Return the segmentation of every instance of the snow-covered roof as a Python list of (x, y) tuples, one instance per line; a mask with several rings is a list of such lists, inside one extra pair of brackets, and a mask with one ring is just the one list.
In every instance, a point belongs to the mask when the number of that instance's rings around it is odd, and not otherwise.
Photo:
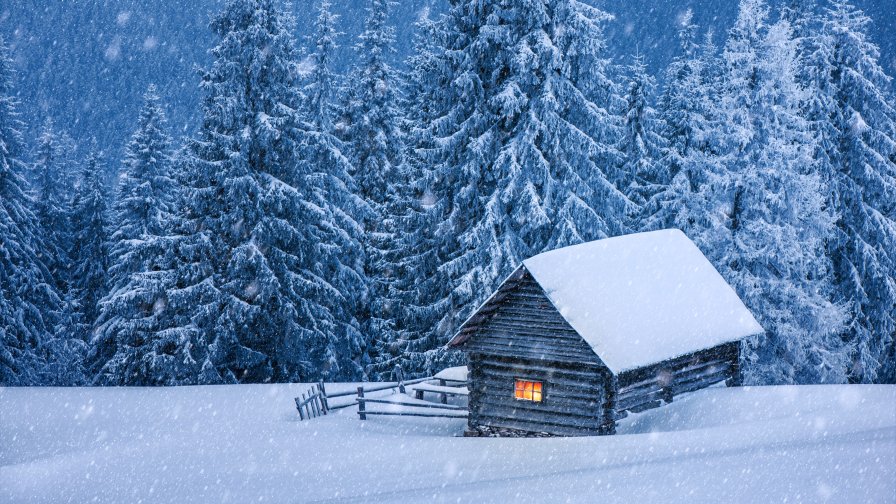
[(679, 230), (670, 229), (599, 240), (546, 252), (524, 261), (524, 265), (564, 318), (594, 350), (614, 374), (762, 333), (762, 328), (736, 294), (692, 241)]

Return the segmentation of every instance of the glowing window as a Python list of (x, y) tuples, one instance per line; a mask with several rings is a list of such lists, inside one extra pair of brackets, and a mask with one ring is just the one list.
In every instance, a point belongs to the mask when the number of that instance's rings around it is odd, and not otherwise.
[(517, 379), (515, 383), (515, 398), (519, 400), (524, 400), (536, 402), (541, 402), (543, 395), (543, 386), (541, 382), (521, 380)]

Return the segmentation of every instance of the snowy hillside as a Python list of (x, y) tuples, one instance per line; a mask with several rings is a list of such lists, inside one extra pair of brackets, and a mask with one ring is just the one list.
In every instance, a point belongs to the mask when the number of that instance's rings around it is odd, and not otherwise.
[[(308, 422), (298, 422), (291, 398), (308, 387), (297, 385), (241, 385), (167, 388), (0, 388), (0, 500), (11, 503), (50, 502), (355, 502), (647, 502), (896, 502), (896, 386), (792, 386), (702, 390), (665, 407), (624, 419), (616, 436), (587, 438), (511, 439), (462, 438), (464, 420), (375, 418), (361, 423), (352, 409)], [(329, 391), (350, 390), (350, 384), (333, 384)]]

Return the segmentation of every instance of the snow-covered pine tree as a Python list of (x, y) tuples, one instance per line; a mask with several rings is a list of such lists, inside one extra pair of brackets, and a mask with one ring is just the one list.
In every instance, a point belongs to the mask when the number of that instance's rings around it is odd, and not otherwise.
[[(85, 366), (94, 327), (99, 316), (99, 302), (108, 291), (106, 287), (108, 264), (108, 236), (106, 202), (103, 179), (106, 164), (94, 140), (80, 170), (68, 169), (80, 177), (79, 181), (61, 181), (68, 187), (74, 188), (75, 192), (67, 206), (66, 216), (68, 220), (65, 230), (68, 237), (68, 246), (65, 257), (70, 263), (66, 268), (67, 290), (63, 296), (64, 304), (51, 345), (53, 358), (48, 364), (43, 381), (45, 385), (80, 385), (89, 382)], [(62, 143), (74, 144), (71, 140), (66, 141), (63, 136)], [(70, 167), (74, 164), (70, 160), (65, 164)]]
[(628, 69), (627, 81), (628, 87), (625, 97), (625, 107), (623, 111), (623, 133), (618, 147), (623, 163), (621, 171), (625, 181), (624, 192), (635, 205), (636, 212), (631, 215), (632, 221), (628, 228), (637, 229), (640, 225), (642, 207), (657, 193), (662, 190), (665, 177), (658, 161), (662, 147), (663, 140), (658, 131), (659, 125), (655, 109), (648, 103), (656, 82), (648, 73), (642, 57), (637, 55)]
[(77, 318), (80, 325), (78, 338), (86, 342), (91, 339), (91, 334), (99, 317), (100, 300), (107, 295), (109, 230), (107, 221), (108, 216), (103, 178), (105, 164), (103, 156), (94, 144), (85, 161), (72, 207), (72, 248), (70, 254), (73, 262), (70, 281), (71, 293), (77, 307)]
[(449, 289), (446, 315), (437, 330), (443, 337), (451, 333), (465, 317), (522, 259), (547, 249), (622, 233), (630, 202), (613, 182), (619, 177), (608, 171), (618, 167), (618, 123), (609, 108), (617, 94), (609, 82), (602, 24), (610, 17), (606, 13), (575, 0), (508, 0), (492, 2), (466, 1), (454, 3), (448, 13), (446, 55), (452, 73), (445, 89), (447, 105), (431, 128), (441, 144), (433, 192), (438, 200), (442, 219), (438, 231), (443, 238), (445, 276)]
[(364, 303), (368, 302), (368, 288), (364, 272), (363, 229), (358, 221), (370, 213), (369, 206), (359, 195), (352, 173), (351, 159), (345, 154), (347, 147), (335, 133), (334, 118), (334, 93), (338, 84), (338, 77), (332, 68), (338, 33), (336, 26), (337, 17), (331, 11), (331, 3), (322, 0), (319, 8), (312, 45), (313, 50), (310, 56), (314, 66), (305, 85), (304, 131), (301, 144), (302, 171), (308, 178), (315, 204), (320, 208), (320, 273), (318, 302), (329, 310), (333, 328), (319, 334), (315, 359), (327, 378), (339, 380), (356, 380), (363, 377), (367, 351), (367, 342), (361, 330), (359, 319)]
[(55, 319), (48, 317), (59, 310), (61, 303), (49, 272), (42, 260), (43, 244), (37, 217), (31, 210), (32, 201), (27, 191), (24, 176), (28, 168), (23, 160), (24, 149), (21, 131), (22, 125), (18, 114), (13, 85), (14, 71), (7, 46), (0, 36), (0, 283), (3, 287), (0, 299), (0, 385), (36, 385), (42, 383), (40, 374), (47, 364), (46, 343), (54, 334)]
[(843, 382), (846, 378), (847, 359), (839, 334), (843, 321), (843, 311), (830, 300), (829, 263), (823, 248), (833, 230), (834, 216), (826, 205), (823, 181), (816, 172), (810, 128), (800, 109), (806, 91), (798, 82), (797, 42), (786, 19), (767, 26), (767, 7), (759, 0), (744, 0), (724, 52), (728, 90), (725, 99), (735, 132), (729, 173), (730, 181), (718, 196), (730, 202), (731, 247), (722, 253), (721, 270), (766, 330), (765, 336), (749, 343), (745, 366), (746, 381), (754, 383), (820, 383)]
[(366, 203), (366, 212), (358, 216), (364, 232), (364, 275), (367, 282), (367, 298), (358, 303), (363, 333), (370, 343), (374, 360), (380, 360), (395, 339), (395, 306), (394, 291), (397, 256), (396, 239), (396, 214), (400, 211), (396, 191), (403, 173), (403, 135), (399, 105), (400, 82), (388, 62), (388, 54), (394, 50), (394, 28), (387, 23), (389, 7), (394, 3), (388, 0), (369, 0), (364, 30), (361, 34), (356, 49), (359, 61), (349, 82), (348, 99), (345, 116), (349, 121), (345, 137), (351, 149), (351, 158), (359, 195)]
[(714, 195), (724, 183), (727, 137), (725, 130), (723, 112), (719, 105), (721, 98), (721, 79), (717, 70), (720, 64), (711, 32), (707, 32), (703, 45), (696, 42), (697, 28), (692, 19), (692, 12), (688, 10), (682, 20), (679, 36), (681, 51), (672, 61), (666, 71), (665, 86), (659, 105), (663, 147), (656, 169), (649, 182), (660, 187), (643, 206), (642, 229), (650, 230), (674, 227), (682, 230), (715, 262), (719, 258), (712, 252), (726, 248), (724, 204), (716, 200)]
[(109, 291), (101, 302), (101, 312), (96, 323), (89, 362), (95, 381), (102, 384), (153, 385), (170, 385), (195, 382), (198, 374), (190, 340), (166, 338), (163, 332), (172, 324), (168, 308), (168, 290), (175, 286), (176, 240), (171, 234), (174, 220), (172, 206), (177, 187), (172, 178), (171, 142), (160, 97), (152, 84), (144, 95), (144, 104), (139, 114), (136, 130), (126, 147), (112, 219), (112, 231), (110, 241)]
[(108, 236), (106, 198), (103, 180), (105, 165), (102, 154), (94, 142), (79, 174), (80, 181), (71, 185), (77, 189), (70, 203), (68, 230), (70, 241), (67, 257), (71, 262), (68, 268), (68, 289), (64, 297), (64, 309), (57, 326), (55, 337), (52, 343), (54, 357), (48, 366), (44, 382), (48, 385), (79, 385), (89, 381), (85, 367), (90, 342), (93, 338), (93, 330), (99, 317), (100, 301), (107, 293), (108, 253)]
[(69, 266), (72, 262), (68, 256), (71, 243), (70, 230), (68, 226), (70, 215), (69, 196), (72, 188), (66, 186), (65, 182), (69, 177), (67, 173), (73, 171), (75, 167), (66, 165), (65, 161), (70, 158), (64, 150), (64, 146), (60, 140), (62, 135), (56, 129), (52, 119), (47, 118), (41, 130), (35, 154), (35, 160), (31, 169), (33, 180), (34, 206), (45, 245), (43, 261), (49, 270), (56, 288), (63, 296), (68, 290)]
[(204, 119), (190, 150), (191, 186), (188, 190), (186, 227), (196, 234), (190, 248), (209, 250), (200, 262), (184, 267), (192, 272), (209, 270), (208, 289), (219, 296), (196, 317), (204, 323), (200, 328), (209, 339), (210, 367), (225, 381), (253, 382), (314, 380), (340, 374), (336, 357), (327, 353), (331, 343), (338, 338), (337, 324), (327, 304), (321, 302), (334, 291), (324, 274), (322, 236), (329, 214), (316, 203), (320, 200), (306, 164), (299, 159), (301, 93), (298, 84), (297, 58), (292, 38), (292, 21), (276, 9), (273, 0), (230, 0), (211, 25), (220, 42), (212, 51), (214, 61), (202, 78)]
[(880, 50), (868, 37), (870, 18), (846, 1), (834, 1), (821, 18), (821, 28), (808, 44), (811, 51), (807, 56), (812, 100), (807, 103), (815, 137), (819, 140), (818, 157), (822, 176), (829, 181), (830, 207), (839, 210), (836, 238), (829, 241), (828, 252), (833, 262), (837, 301), (846, 304), (850, 319), (843, 337), (853, 349), (849, 374), (852, 382), (896, 382), (896, 364), (885, 356), (893, 355), (896, 338), (896, 187), (896, 121), (890, 77), (886, 75), (879, 62)]
[(445, 284), (441, 270), (440, 240), (436, 228), (439, 204), (431, 188), (436, 184), (431, 155), (437, 146), (431, 127), (443, 105), (442, 89), (448, 81), (446, 60), (443, 56), (446, 36), (444, 24), (424, 16), (416, 24), (413, 55), (406, 61), (409, 71), (403, 79), (402, 107), (405, 112), (403, 127), (406, 142), (405, 159), (396, 181), (396, 247), (400, 252), (396, 261), (393, 287), (396, 316), (394, 338), (376, 354), (375, 370), (383, 376), (399, 364), (406, 376), (428, 376), (448, 366), (462, 364), (464, 357), (461, 352), (447, 352), (443, 349), (444, 335), (435, 329), (444, 313), (445, 300), (442, 289)]

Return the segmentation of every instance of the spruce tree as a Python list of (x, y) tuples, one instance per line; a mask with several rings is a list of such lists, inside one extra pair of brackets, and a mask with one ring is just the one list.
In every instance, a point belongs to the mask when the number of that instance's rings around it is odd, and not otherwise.
[(211, 51), (215, 61), (202, 77), (204, 119), (189, 154), (190, 186), (187, 190), (186, 229), (193, 235), (188, 243), (192, 262), (183, 267), (198, 280), (210, 297), (194, 318), (200, 323), (199, 330), (208, 337), (209, 360), (203, 363), (203, 375), (218, 375), (222, 381), (256, 382), (313, 380), (340, 374), (338, 355), (328, 352), (339, 328), (325, 300), (339, 291), (331, 283), (323, 259), (330, 251), (322, 231), (328, 226), (328, 213), (318, 205), (321, 195), (308, 166), (298, 156), (302, 134), (299, 114), (302, 98), (298, 83), (297, 58), (291, 34), (291, 21), (275, 9), (273, 0), (231, 0), (211, 23), (220, 43)]
[(890, 76), (886, 75), (879, 62), (880, 51), (868, 36), (870, 19), (847, 1), (835, 1), (822, 15), (820, 29), (808, 44), (811, 51), (807, 56), (809, 79), (813, 98), (807, 104), (815, 138), (820, 141), (816, 156), (821, 162), (820, 172), (830, 185), (828, 205), (839, 211), (836, 237), (828, 242), (828, 252), (833, 262), (837, 301), (847, 306), (849, 320), (843, 337), (852, 348), (849, 376), (855, 382), (896, 381), (896, 364), (886, 356), (892, 354), (896, 331), (896, 234), (896, 122)]
[(351, 158), (359, 195), (366, 204), (358, 216), (364, 232), (364, 274), (367, 284), (367, 294), (358, 305), (361, 309), (358, 316), (363, 325), (363, 332), (371, 344), (371, 351), (380, 354), (386, 351), (384, 346), (395, 340), (395, 306), (394, 291), (397, 255), (396, 238), (396, 220), (400, 205), (396, 191), (403, 173), (403, 133), (401, 127), (401, 114), (398, 108), (400, 86), (397, 78), (387, 59), (394, 43), (394, 29), (386, 23), (391, 2), (387, 0), (371, 0), (368, 5), (365, 29), (360, 36), (356, 49), (360, 61), (352, 73), (346, 115), (349, 121), (346, 137), (351, 150)]
[(68, 290), (69, 266), (72, 262), (67, 255), (71, 244), (68, 224), (70, 216), (70, 188), (65, 185), (68, 175), (76, 167), (66, 164), (66, 160), (71, 158), (65, 152), (65, 146), (60, 139), (62, 135), (56, 128), (52, 120), (48, 118), (41, 129), (35, 154), (35, 161), (31, 169), (33, 178), (33, 190), (35, 198), (34, 210), (37, 216), (45, 246), (43, 260), (49, 270), (57, 290), (64, 295)]
[(169, 290), (174, 287), (175, 278), (172, 272), (176, 265), (176, 239), (171, 235), (175, 221), (172, 211), (177, 186), (172, 179), (171, 139), (168, 134), (164, 112), (154, 86), (150, 86), (144, 96), (144, 105), (140, 111), (136, 130), (126, 147), (113, 216), (110, 250), (109, 291), (102, 301), (89, 362), (97, 383), (140, 385), (170, 385), (195, 382), (198, 371), (190, 339), (166, 337), (165, 332), (172, 322), (168, 305)]
[(443, 54), (447, 34), (443, 23), (425, 17), (416, 24), (414, 52), (407, 62), (409, 72), (403, 80), (402, 107), (405, 111), (403, 129), (406, 141), (405, 162), (396, 177), (395, 204), (396, 247), (400, 252), (395, 262), (395, 279), (392, 292), (396, 311), (394, 339), (380, 343), (373, 369), (385, 377), (398, 364), (407, 376), (429, 376), (446, 367), (463, 363), (463, 352), (443, 350), (444, 334), (437, 326), (445, 311), (446, 300), (441, 289), (446, 282), (440, 267), (443, 262), (440, 247), (441, 239), (436, 230), (439, 203), (433, 191), (437, 183), (431, 159), (438, 145), (431, 131), (442, 105), (442, 91), (449, 79)]
[(639, 226), (641, 209), (661, 188), (665, 178), (658, 161), (662, 147), (662, 139), (658, 131), (659, 123), (656, 117), (656, 111), (650, 106), (649, 101), (655, 83), (653, 78), (648, 74), (642, 57), (637, 56), (628, 69), (628, 85), (623, 113), (623, 133), (618, 147), (623, 163), (621, 170), (624, 179), (624, 191), (636, 206), (633, 221), (628, 227), (636, 230)]
[(78, 337), (83, 340), (88, 341), (99, 317), (100, 301), (106, 294), (109, 263), (108, 252), (109, 239), (108, 232), (108, 213), (106, 203), (106, 193), (103, 181), (105, 165), (102, 153), (94, 146), (85, 161), (77, 191), (72, 206), (72, 249), (70, 255), (73, 262), (73, 270), (71, 276), (71, 293), (76, 302), (81, 328)]
[(324, 350), (315, 357), (320, 367), (325, 362), (322, 375), (329, 379), (356, 380), (363, 377), (367, 351), (367, 341), (363, 334), (359, 317), (363, 316), (365, 305), (370, 301), (364, 267), (363, 229), (360, 220), (370, 214), (369, 205), (360, 197), (352, 172), (352, 162), (347, 152), (350, 148), (337, 135), (334, 119), (334, 94), (338, 85), (338, 77), (332, 68), (337, 35), (336, 20), (329, 2), (322, 1), (319, 8), (311, 56), (314, 66), (305, 87), (304, 129), (300, 146), (304, 173), (315, 204), (320, 210), (318, 235), (320, 240), (321, 268), (317, 302), (327, 309), (332, 320), (332, 327), (321, 333), (317, 344)]
[(835, 216), (825, 204), (823, 179), (817, 174), (809, 125), (800, 108), (805, 98), (805, 89), (799, 84), (797, 46), (789, 22), (782, 20), (769, 27), (766, 23), (767, 10), (760, 1), (748, 0), (742, 2), (739, 16), (725, 49), (728, 111), (736, 131), (729, 183), (719, 196), (730, 202), (729, 223), (732, 246), (725, 251), (721, 260), (721, 270), (766, 330), (765, 336), (747, 344), (746, 381), (756, 383), (828, 383), (845, 381), (847, 358), (838, 335), (843, 322), (842, 311), (830, 299), (830, 263), (824, 253), (824, 245), (831, 235)]
[(697, 26), (693, 23), (691, 10), (686, 12), (679, 33), (680, 51), (666, 70), (665, 85), (659, 108), (663, 147), (653, 174), (647, 177), (647, 184), (659, 187), (643, 205), (641, 229), (650, 230), (672, 228), (682, 229), (715, 263), (719, 257), (713, 253), (725, 249), (726, 226), (723, 206), (713, 197), (725, 183), (728, 137), (724, 124), (724, 114), (720, 107), (722, 80), (716, 70), (720, 65), (711, 32), (707, 32), (703, 45), (697, 43)]
[(24, 177), (27, 167), (23, 159), (24, 149), (21, 131), (23, 126), (18, 114), (13, 85), (13, 65), (5, 42), (0, 37), (0, 283), (3, 287), (0, 291), (0, 384), (5, 386), (18, 385), (35, 385), (41, 383), (41, 373), (48, 363), (46, 343), (54, 336), (55, 320), (51, 317), (60, 307), (61, 303), (49, 272), (42, 260), (43, 245), (38, 219), (31, 209), (33, 202), (28, 194)]

